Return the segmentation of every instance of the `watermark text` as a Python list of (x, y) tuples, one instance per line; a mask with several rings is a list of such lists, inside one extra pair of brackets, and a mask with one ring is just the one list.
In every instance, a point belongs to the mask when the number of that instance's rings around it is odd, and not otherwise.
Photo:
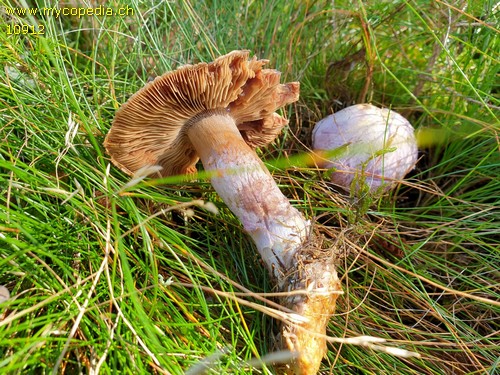
[(124, 7), (116, 8), (108, 7), (101, 5), (94, 7), (61, 7), (63, 8), (55, 7), (31, 8), (5, 7), (6, 13), (10, 15), (22, 17), (30, 15), (35, 16), (47, 16), (58, 18), (62, 16), (69, 16), (81, 18), (87, 16), (117, 16), (122, 17), (134, 15), (134, 9), (128, 5)]
[[(58, 19), (61, 17), (77, 17), (78, 19), (89, 16), (106, 17), (119, 17), (134, 16), (134, 9), (127, 5), (124, 7), (114, 8), (100, 5), (96, 7), (34, 7), (30, 8), (14, 7), (5, 7), (5, 13), (13, 17), (23, 18), (28, 16), (39, 17), (54, 17)], [(7, 32), (9, 34), (43, 34), (45, 29), (44, 25), (33, 26), (16, 23), (6, 24)]]

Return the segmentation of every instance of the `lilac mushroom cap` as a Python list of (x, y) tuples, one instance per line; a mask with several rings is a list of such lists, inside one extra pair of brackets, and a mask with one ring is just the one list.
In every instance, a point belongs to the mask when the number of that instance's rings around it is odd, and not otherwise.
[(313, 149), (319, 151), (328, 151), (346, 147), (344, 151), (337, 155), (319, 162), (319, 167), (332, 169), (331, 181), (349, 191), (360, 187), (357, 182), (364, 180), (372, 192), (382, 190), (387, 191), (405, 176), (415, 166), (418, 156), (417, 144), (412, 125), (403, 117), (394, 111), (384, 108), (379, 108), (370, 104), (358, 104), (346, 108), (323, 119), (316, 124), (313, 133)]

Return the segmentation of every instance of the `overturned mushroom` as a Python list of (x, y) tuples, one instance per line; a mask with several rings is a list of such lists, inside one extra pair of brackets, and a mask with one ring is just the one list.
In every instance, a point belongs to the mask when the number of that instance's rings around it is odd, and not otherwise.
[(162, 165), (161, 176), (196, 172), (195, 164), (200, 158), (206, 171), (211, 171), (211, 184), (234, 214), (238, 217), (253, 240), (268, 269), (281, 291), (307, 290), (307, 293), (282, 299), (285, 305), (303, 316), (303, 323), (299, 325), (284, 324), (282, 334), (285, 347), (300, 354), (287, 371), (298, 374), (315, 374), (326, 351), (324, 336), (328, 319), (334, 311), (336, 298), (340, 288), (332, 258), (310, 247), (311, 225), (280, 191), (269, 172), (255, 153), (254, 148), (271, 143), (288, 121), (274, 111), (299, 99), (299, 83), (279, 84), (280, 72), (262, 68), (266, 60), (249, 59), (248, 51), (234, 51), (209, 63), (202, 63), (192, 66), (185, 66), (157, 78), (131, 97), (117, 112), (113, 125), (105, 141), (105, 146), (114, 163), (128, 174), (148, 165)]

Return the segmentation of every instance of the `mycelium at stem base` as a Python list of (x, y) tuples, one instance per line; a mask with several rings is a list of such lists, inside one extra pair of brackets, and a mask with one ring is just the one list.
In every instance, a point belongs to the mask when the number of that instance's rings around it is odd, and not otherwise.
[[(282, 346), (297, 354), (292, 364), (280, 368), (280, 372), (285, 374), (316, 374), (326, 351), (326, 327), (330, 317), (334, 312), (337, 295), (341, 289), (331, 255), (320, 251), (311, 230), (311, 225), (289, 202), (280, 190), (265, 166), (252, 149), (244, 141), (233, 119), (222, 110), (199, 115), (188, 125), (187, 134), (203, 164), (205, 170), (213, 173), (211, 180), (213, 186), (225, 203), (238, 218), (252, 238), (266, 266), (276, 282), (279, 290), (285, 292), (292, 292), (290, 296), (281, 298), (281, 303), (301, 316), (301, 323), (283, 323), (280, 335)], [(292, 293), (302, 290), (300, 294)]]
[(296, 358), (289, 364), (280, 367), (280, 374), (307, 375), (316, 374), (327, 351), (326, 340), (326, 329), (331, 316), (335, 311), (337, 297), (342, 291), (334, 263), (334, 258), (330, 251), (321, 251), (313, 236), (313, 242), (303, 244), (294, 257), (294, 265), (288, 271), (286, 280), (284, 284), (289, 292), (305, 289), (306, 293), (281, 298), (282, 305), (293, 310), (305, 319), (302, 324), (282, 324), (281, 335), (282, 347), (297, 353)]

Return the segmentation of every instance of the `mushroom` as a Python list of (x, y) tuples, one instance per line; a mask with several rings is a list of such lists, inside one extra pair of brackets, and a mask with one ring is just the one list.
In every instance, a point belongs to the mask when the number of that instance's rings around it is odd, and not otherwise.
[[(299, 82), (280, 84), (280, 71), (262, 68), (268, 61), (249, 57), (249, 51), (234, 51), (211, 62), (184, 66), (158, 77), (132, 96), (118, 111), (104, 144), (113, 163), (129, 174), (149, 165), (161, 165), (160, 176), (195, 173), (197, 160), (201, 159), (205, 171), (209, 171), (212, 185), (233, 213), (237, 216), (252, 239), (267, 268), (281, 292), (293, 289), (310, 290), (307, 294), (283, 298), (282, 303), (302, 315), (302, 325), (284, 324), (282, 330), (283, 341), (289, 349), (301, 353), (290, 367), (293, 374), (315, 374), (326, 351), (325, 340), (316, 334), (325, 334), (328, 317), (333, 313), (339, 285), (335, 269), (329, 257), (321, 257), (317, 267), (313, 266), (311, 245), (311, 224), (283, 195), (265, 166), (255, 153), (254, 148), (266, 145), (274, 140), (288, 121), (274, 111), (299, 99)], [(311, 310), (311, 301), (317, 306), (319, 300), (326, 306), (321, 311)]]
[(370, 104), (358, 104), (343, 109), (323, 119), (316, 124), (313, 131), (313, 148), (317, 151), (325, 151), (337, 149), (346, 145), (346, 151), (317, 163), (320, 167), (333, 169), (330, 177), (332, 182), (348, 190), (360, 188), (359, 182), (365, 183), (372, 192), (387, 191), (406, 175), (416, 164), (418, 152), (413, 126), (402, 116), (396, 112), (385, 108), (379, 108)]

